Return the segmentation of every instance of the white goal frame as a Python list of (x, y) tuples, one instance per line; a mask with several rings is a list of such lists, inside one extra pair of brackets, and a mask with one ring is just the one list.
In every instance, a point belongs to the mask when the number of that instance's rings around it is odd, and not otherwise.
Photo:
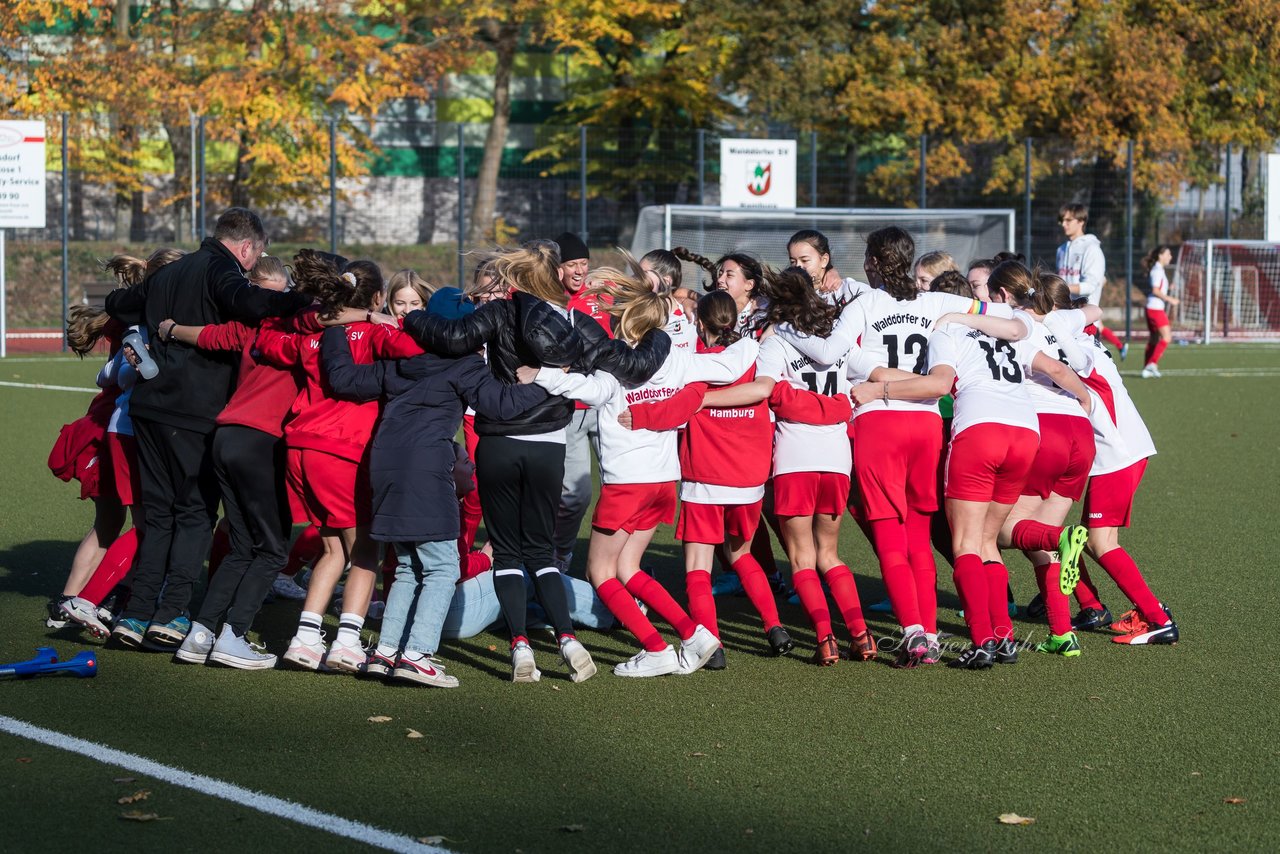
[[(1208, 239), (1186, 241), (1180, 249), (1174, 279), (1171, 283), (1174, 295), (1181, 298), (1188, 280), (1189, 272), (1183, 262), (1183, 254), (1191, 247), (1203, 247), (1203, 281), (1201, 285), (1201, 300), (1200, 337), (1203, 344), (1211, 344), (1215, 339), (1215, 320), (1222, 323), (1222, 341), (1231, 339), (1228, 313), (1224, 312), (1218, 317), (1218, 296), (1216, 292), (1217, 280), (1224, 275), (1216, 262), (1215, 249), (1226, 247), (1269, 247), (1277, 249), (1277, 257), (1280, 258), (1280, 241)], [(1232, 300), (1230, 316), (1239, 318), (1244, 288), (1228, 286), (1224, 295)], [(1273, 333), (1247, 337), (1252, 340), (1280, 339), (1280, 328)]]

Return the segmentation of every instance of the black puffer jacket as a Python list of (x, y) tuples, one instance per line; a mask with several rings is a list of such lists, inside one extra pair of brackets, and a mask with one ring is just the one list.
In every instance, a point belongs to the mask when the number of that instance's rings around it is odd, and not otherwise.
[[(569, 320), (542, 300), (517, 291), (510, 300), (495, 300), (465, 318), (450, 320), (421, 310), (410, 313), (404, 320), (404, 329), (427, 350), (449, 356), (473, 353), (486, 345), (490, 369), (496, 378), (509, 383), (516, 382), (515, 370), (522, 365), (563, 367), (567, 365), (584, 374), (596, 369), (609, 371), (625, 383), (643, 383), (662, 365), (670, 351), (671, 339), (661, 330), (653, 330), (635, 349), (609, 338), (594, 319), (581, 312), (571, 311)], [(570, 423), (575, 403), (562, 397), (555, 396), (515, 418), (493, 419), (477, 413), (476, 430), (479, 435), (532, 435), (556, 431)]]

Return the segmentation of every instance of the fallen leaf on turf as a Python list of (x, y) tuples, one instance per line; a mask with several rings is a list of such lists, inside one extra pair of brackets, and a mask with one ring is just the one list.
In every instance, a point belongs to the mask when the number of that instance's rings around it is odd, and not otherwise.
[(564, 832), (573, 833), (583, 832), (586, 826), (579, 824), (562, 825), (559, 829)]
[(146, 813), (136, 810), (121, 813), (119, 817), (126, 820), (141, 822), (148, 822), (162, 819), (157, 813)]
[(1101, 701), (1103, 698), (1100, 696), (1089, 696), (1088, 699), (1091, 700), (1097, 700)]
[(488, 651), (496, 651), (497, 649), (496, 645), (489, 645), (488, 649), (490, 650)]
[(1082, 767), (1087, 770), (1091, 771), (1096, 769), (1092, 768), (1094, 767), (1087, 764), (1083, 764)]
[(423, 734), (420, 732), (411, 728), (406, 728), (406, 737), (410, 739), (419, 739), (424, 738)]
[(151, 791), (143, 789), (136, 792), (132, 795), (125, 796), (116, 800), (119, 805), (127, 805), (136, 803), (148, 799)]
[(690, 754), (690, 757), (704, 757), (708, 754), (701, 752), (695, 752)]
[(1036, 819), (1033, 817), (1027, 817), (1021, 816), (1016, 813), (1005, 813), (998, 816), (998, 821), (1003, 824), (1010, 825), (1029, 825), (1035, 823)]
[(391, 717), (383, 715), (375, 715), (367, 718), (367, 722), (378, 723), (382, 723), (389, 722), (393, 720)]
[(130, 777), (120, 777), (118, 778), (113, 778), (112, 782), (125, 784), (135, 782), (136, 778)]
[(745, 835), (752, 835), (754, 831), (753, 830), (752, 828), (746, 828), (744, 832)]
[(1224, 798), (1224, 803), (1231, 804), (1243, 804), (1248, 802), (1245, 798), (1233, 797)]
[(33, 760), (28, 757), (17, 757), (17, 762), (25, 764), (30, 764)]
[(560, 691), (561, 689), (559, 686), (553, 685), (551, 687), (553, 691)]
[(1195, 771), (1191, 772), (1190, 771), (1190, 776), (1195, 776), (1197, 777), (1202, 776), (1201, 772)]

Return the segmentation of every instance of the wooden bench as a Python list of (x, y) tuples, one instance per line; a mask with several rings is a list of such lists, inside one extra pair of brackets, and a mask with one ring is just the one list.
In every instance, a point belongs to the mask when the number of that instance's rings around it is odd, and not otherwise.
[(116, 281), (93, 281), (83, 283), (82, 304), (100, 308), (105, 307), (105, 297), (119, 286)]

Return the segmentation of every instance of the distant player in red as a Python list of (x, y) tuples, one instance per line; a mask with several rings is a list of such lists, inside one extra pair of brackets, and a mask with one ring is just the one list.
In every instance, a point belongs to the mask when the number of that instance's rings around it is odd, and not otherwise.
[(1157, 378), (1161, 376), (1158, 366), (1159, 361), (1172, 339), (1171, 325), (1165, 308), (1179, 304), (1179, 299), (1171, 294), (1166, 269), (1172, 261), (1172, 249), (1166, 245), (1158, 245), (1142, 261), (1148, 271), (1149, 289), (1145, 311), (1148, 329), (1148, 340), (1144, 359), (1143, 378)]

